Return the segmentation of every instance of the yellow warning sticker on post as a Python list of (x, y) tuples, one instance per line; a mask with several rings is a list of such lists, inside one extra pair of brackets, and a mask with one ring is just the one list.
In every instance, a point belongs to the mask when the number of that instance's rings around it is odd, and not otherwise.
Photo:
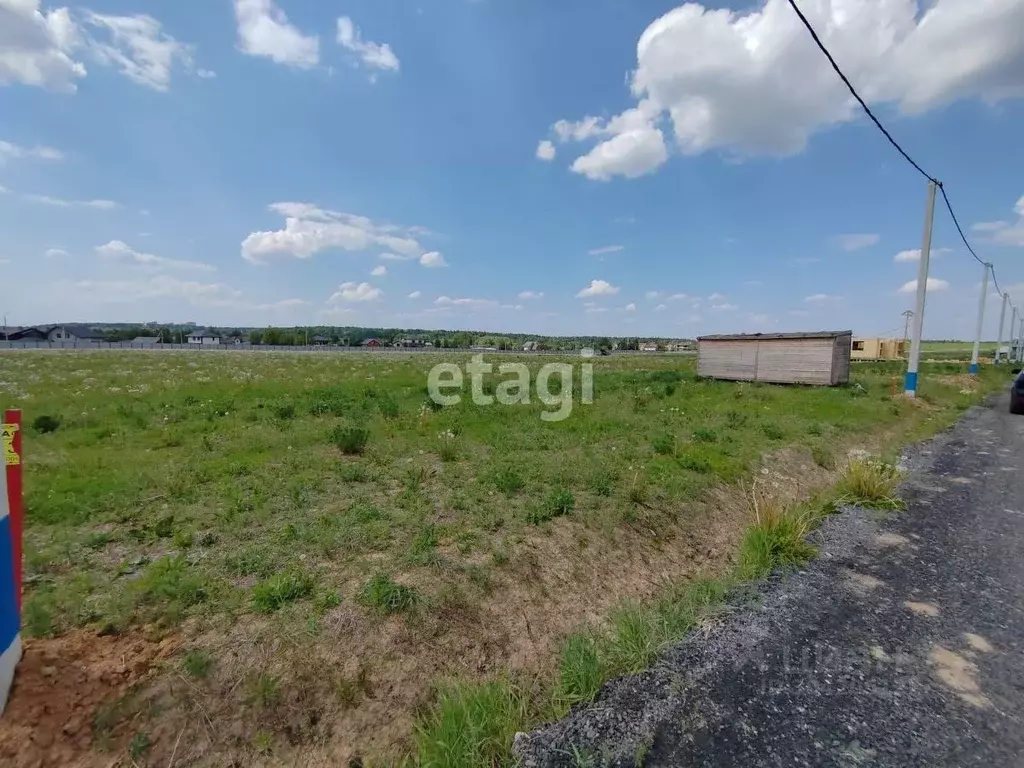
[(0, 427), (0, 438), (2, 438), (2, 443), (5, 466), (15, 466), (20, 465), (21, 461), (20, 457), (14, 448), (15, 433), (19, 430), (19, 425), (15, 424), (2, 424)]

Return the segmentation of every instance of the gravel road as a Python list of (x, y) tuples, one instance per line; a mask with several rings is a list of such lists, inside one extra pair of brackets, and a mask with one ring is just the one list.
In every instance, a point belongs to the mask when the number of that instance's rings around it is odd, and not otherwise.
[(592, 705), (573, 712), (567, 719), (517, 738), (516, 750), (525, 768), (570, 766), (1024, 766), (1024, 418), (1009, 416), (1001, 396), (989, 407), (971, 409), (953, 430), (909, 451), (904, 460), (910, 471), (900, 493), (910, 506), (906, 512), (885, 517), (852, 508), (830, 519), (815, 536), (822, 553), (806, 570), (756, 587), (725, 619), (690, 637), (644, 674), (609, 682)]

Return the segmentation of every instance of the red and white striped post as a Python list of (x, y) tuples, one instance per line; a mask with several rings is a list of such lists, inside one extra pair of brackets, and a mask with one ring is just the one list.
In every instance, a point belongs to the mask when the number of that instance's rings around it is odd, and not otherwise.
[(6, 410), (0, 429), (0, 442), (4, 463), (4, 471), (0, 477), (0, 714), (5, 707), (17, 664), (21, 657), (20, 624), (22, 574), (22, 541), (23, 519), (21, 410)]

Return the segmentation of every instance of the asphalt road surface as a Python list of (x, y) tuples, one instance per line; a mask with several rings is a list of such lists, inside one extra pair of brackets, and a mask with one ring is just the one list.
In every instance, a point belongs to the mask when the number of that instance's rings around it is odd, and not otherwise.
[(807, 570), (759, 587), (752, 600), (720, 622), (690, 637), (644, 674), (608, 683), (594, 704), (573, 713), (566, 720), (517, 738), (516, 748), (525, 768), (568, 766), (1024, 766), (1024, 417), (1009, 416), (1003, 396), (990, 407), (972, 409), (952, 431), (910, 451), (905, 459), (910, 472), (901, 492), (909, 510), (883, 518), (854, 508), (830, 519), (817, 535), (822, 554)]

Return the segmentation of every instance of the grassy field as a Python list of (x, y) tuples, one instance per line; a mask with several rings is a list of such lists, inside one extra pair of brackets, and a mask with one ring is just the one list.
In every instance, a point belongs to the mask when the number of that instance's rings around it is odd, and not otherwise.
[[(597, 358), (593, 405), (580, 405), (561, 423), (541, 420), (544, 404), (437, 407), (426, 395), (427, 370), (442, 358), (423, 354), (323, 355), (234, 352), (26, 352), (0, 354), (0, 407), (21, 407), (25, 414), (26, 572), (24, 631), (42, 649), (73, 641), (86, 660), (92, 645), (161, 648), (153, 671), (98, 703), (87, 719), (89, 754), (127, 754), (138, 765), (323, 764), (414, 762), (423, 765), (496, 764), (507, 758), (512, 732), (591, 697), (607, 676), (640, 668), (721, 598), (726, 571), (756, 577), (786, 553), (752, 554), (748, 532), (777, 498), (792, 501), (834, 483), (851, 447), (883, 453), (942, 428), (1003, 379), (989, 368), (973, 383), (956, 364), (923, 366), (919, 403), (891, 397), (901, 379), (901, 364), (855, 365), (852, 386), (831, 389), (740, 384), (696, 380), (692, 358)], [(533, 371), (550, 360), (524, 359)]]

